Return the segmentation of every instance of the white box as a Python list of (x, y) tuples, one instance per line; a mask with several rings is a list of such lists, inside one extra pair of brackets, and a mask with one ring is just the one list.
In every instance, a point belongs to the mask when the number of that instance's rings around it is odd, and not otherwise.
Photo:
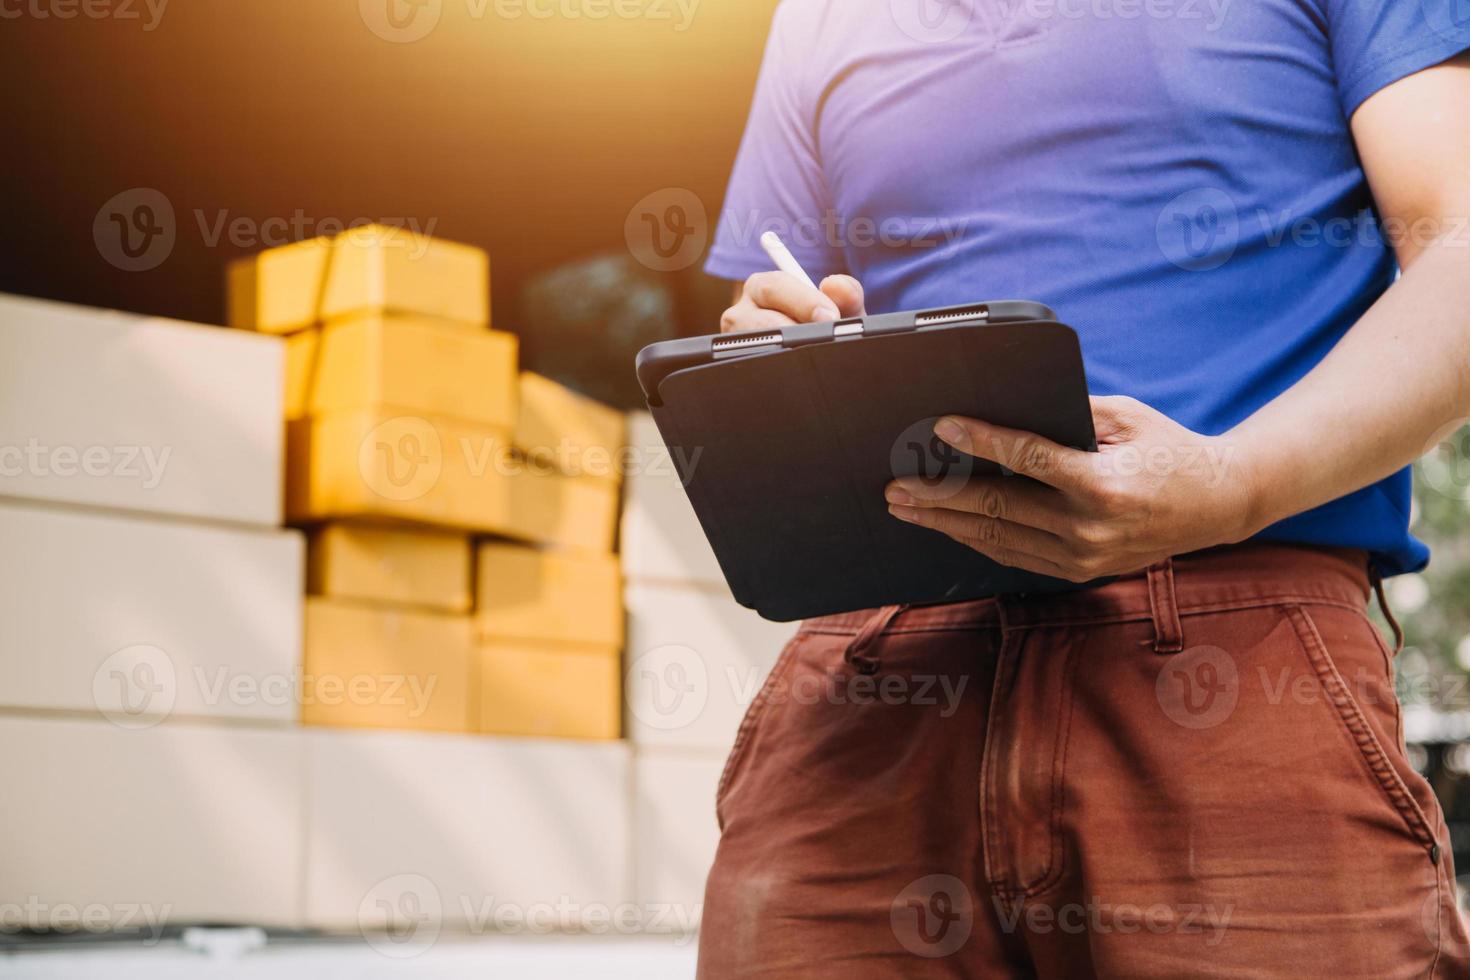
[(620, 542), (625, 577), (632, 581), (658, 581), (683, 584), (702, 584), (728, 594), (727, 584), (680, 481), (677, 468), (649, 413), (635, 412), (629, 415), (630, 464), (626, 478)]
[(170, 723), (143, 731), (129, 731), (102, 720), (0, 717), (0, 743), (8, 746), (4, 790), (0, 795), (0, 905), (12, 910), (5, 927), (15, 927), (14, 916), (67, 929), (77, 928), (77, 914), (95, 916), (91, 932), (106, 927), (155, 939), (158, 926), (208, 922), (294, 927), (300, 923), (299, 871), (302, 859), (303, 767), (299, 732)]
[(297, 679), (301, 663), (304, 543), (298, 532), (235, 528), (7, 502), (0, 509), (0, 706), (98, 711), (126, 726), (146, 727), (163, 717), (199, 716), (294, 721), (297, 715)]
[(282, 498), (284, 348), (281, 339), (225, 329), (10, 296), (0, 296), (0, 495), (272, 526), (281, 522)]
[(703, 904), (705, 882), (718, 845), (719, 831), (715, 810), (715, 796), (726, 758), (724, 752), (696, 752), (638, 749), (634, 759), (635, 890), (641, 907), (665, 909), (668, 931), (686, 931), (698, 923)]
[(501, 917), (527, 913), (556, 920), (603, 914), (630, 900), (630, 751), (626, 743), (580, 743), (409, 732), (343, 732), (320, 730), (307, 733), (309, 828), (307, 850), (306, 917), (309, 926), (354, 931), (406, 925), (390, 917), (407, 908), (424, 921), (477, 930), (516, 929)]
[(798, 623), (769, 623), (729, 598), (705, 589), (631, 582), (624, 593), (629, 616), (625, 677), (626, 733), (637, 744), (721, 750), (731, 746), (740, 721), (786, 642), (796, 633)]

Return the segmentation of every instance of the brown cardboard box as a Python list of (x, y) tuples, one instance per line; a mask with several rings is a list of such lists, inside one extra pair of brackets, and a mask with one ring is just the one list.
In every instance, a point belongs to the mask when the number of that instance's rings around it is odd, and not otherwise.
[(621, 662), (617, 648), (499, 639), (479, 642), (476, 649), (477, 730), (491, 734), (588, 739), (617, 739), (620, 734), (621, 696)]
[(287, 423), (287, 517), (292, 523), (344, 518), (386, 518), (501, 534), (511, 528), (511, 480), (507, 474), (508, 431), (461, 422), (401, 412), (385, 408), (300, 419)]
[[(128, 728), (180, 717), (281, 724), (297, 717), (294, 702), (280, 686), (300, 667), (304, 545), (300, 533), (116, 513), (90, 508), (0, 503), (0, 714), (9, 708), (99, 712)], [(0, 871), (0, 893), (7, 876)]]
[(390, 405), (407, 412), (445, 417), (506, 429), (517, 424), (517, 337), (504, 331), (468, 330), (437, 318), (374, 314), (357, 315), (293, 335), (287, 344), (286, 419), (290, 419)]
[(308, 598), (306, 604), (306, 634), (302, 686), (301, 721), (309, 725), (448, 731), (468, 731), (472, 722), (472, 633), (470, 617), (373, 606), (333, 599)]
[(522, 540), (551, 545), (582, 552), (609, 553), (613, 552), (617, 528), (619, 500), (619, 485), (607, 480), (554, 473), (539, 465), (528, 462), (511, 481), (511, 507), (514, 520), (506, 535)]
[(622, 413), (537, 374), (527, 372), (520, 375), (520, 409), (513, 440), (515, 447), (532, 459), (548, 464), (567, 474), (621, 480), (623, 464), (620, 455), (626, 436), (626, 424)]
[(337, 236), (312, 239), (276, 248), (230, 263), (227, 280), (228, 320), (231, 326), (278, 334), (291, 333), (333, 318), (364, 312), (418, 313), (480, 326), (489, 325), (489, 259), (483, 250), (416, 233), (406, 228), (373, 225), (346, 230)]
[(477, 585), (478, 635), (483, 639), (528, 639), (621, 647), (623, 642), (623, 614), (620, 569), (616, 556), (588, 553), (547, 551), (501, 542), (481, 543), (477, 555)]
[(337, 413), (287, 423), (287, 521), (305, 523), (344, 518), (384, 518), (492, 534), (583, 551), (611, 552), (616, 531), (618, 488), (608, 481), (561, 475), (510, 454), (508, 431), (443, 418), (402, 413), (385, 407), (372, 411)]
[[(6, 947), (17, 928), (49, 927), (57, 934), (100, 934), (104, 928), (133, 945), (152, 945), (173, 923), (236, 922), (291, 931), (302, 927), (307, 795), (304, 734), (295, 727), (198, 724), (175, 718), (153, 727), (130, 730), (102, 717), (0, 716), (0, 743), (14, 748), (6, 756), (4, 793), (0, 793), (0, 866), (3, 870)], [(0, 974), (12, 976), (28, 971), (6, 952)], [(627, 822), (615, 809), (603, 818)]]
[[(502, 907), (527, 912), (554, 898), (574, 909), (614, 909), (632, 900), (630, 748), (626, 743), (497, 738), (436, 733), (317, 729), (305, 731), (307, 815), (290, 826), (295, 834), (305, 829), (304, 864), (296, 863), (296, 901), (304, 893), (306, 927), (358, 935), (396, 929), (402, 952), (420, 952), (444, 930), (482, 933)], [(70, 788), (67, 830), (77, 834), (92, 820), (91, 837), (72, 845), (91, 862), (87, 868), (47, 868), (45, 860), (28, 862), (27, 875), (17, 878), (10, 860), (0, 860), (11, 893), (40, 880), (64, 897), (78, 894), (59, 885), (102, 878), (134, 855), (116, 826), (136, 827), (119, 812), (97, 821), (85, 785)], [(18, 768), (30, 778), (0, 795), (0, 804), (28, 813), (37, 779), (48, 774), (53, 788), (65, 762), (38, 769), (23, 755), (65, 760), (46, 743), (8, 760), (7, 771)], [(150, 789), (169, 780), (166, 800), (182, 799), (187, 783), (155, 761)], [(432, 916), (420, 931), (404, 927), (405, 897), (416, 895), (425, 901), (415, 908)], [(176, 884), (181, 910), (189, 888), (218, 892), (218, 878), (198, 882), (197, 874)], [(224, 850), (191, 838), (178, 846), (188, 857)], [(66, 859), (59, 840), (44, 852), (52, 864)], [(96, 844), (99, 837), (118, 850), (104, 866), (94, 867), (107, 852)], [(482, 970), (467, 975), (524, 976), (524, 971)], [(258, 828), (247, 827), (242, 841), (257, 847)], [(161, 902), (171, 900), (169, 891), (149, 892)], [(3, 731), (7, 744), (26, 744)], [(597, 974), (595, 970), (567, 971), (563, 975)], [(217, 866), (205, 861), (197, 865), (212, 872)], [(233, 863), (218, 870), (239, 873)]]
[[(276, 528), (281, 522), (282, 455), (279, 405), (282, 380), (282, 344), (279, 339), (175, 321), (0, 294), (0, 496)], [(32, 444), (44, 454), (39, 461), (24, 459)]]
[(308, 552), (308, 590), (315, 595), (421, 606), (448, 612), (468, 612), (471, 607), (471, 544), (467, 536), (424, 530), (365, 525), (329, 524), (312, 536)]

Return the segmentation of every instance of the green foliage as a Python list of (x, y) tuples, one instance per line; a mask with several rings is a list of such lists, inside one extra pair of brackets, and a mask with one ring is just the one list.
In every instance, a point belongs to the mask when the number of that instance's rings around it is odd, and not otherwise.
[(1390, 602), (1405, 632), (1406, 647), (1398, 662), (1400, 695), (1406, 704), (1420, 703), (1444, 711), (1470, 711), (1470, 696), (1464, 683), (1449, 681), (1467, 674), (1459, 660), (1470, 662), (1470, 643), (1462, 656), (1459, 651), (1470, 635), (1470, 425), (1443, 440), (1415, 466), (1413, 531), (1433, 549), (1430, 567), (1420, 574), (1389, 581)]

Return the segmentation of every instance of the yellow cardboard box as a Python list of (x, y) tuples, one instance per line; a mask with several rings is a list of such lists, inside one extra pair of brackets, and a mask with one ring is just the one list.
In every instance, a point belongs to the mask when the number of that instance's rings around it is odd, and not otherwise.
[(526, 371), (520, 378), (520, 409), (513, 440), (515, 447), (532, 459), (550, 464), (563, 473), (619, 480), (622, 474), (621, 450), (626, 440), (626, 421), (622, 413), (540, 375)]
[(508, 429), (516, 424), (518, 393), (516, 374), (518, 341), (512, 333), (488, 330), (469, 331), (442, 320), (420, 316), (359, 314), (290, 336), (287, 344), (286, 419), (390, 405), (410, 412), (448, 417)]
[(616, 530), (618, 492), (609, 481), (557, 474), (511, 454), (508, 431), (439, 417), (407, 414), (384, 408), (370, 411), (335, 413), (287, 423), (286, 513), (289, 523), (309, 523), (348, 518), (377, 518), (434, 525), (595, 552), (611, 552)]
[(478, 546), (476, 586), (479, 637), (499, 639), (518, 638), (620, 647), (623, 643), (623, 611), (620, 566), (615, 555), (548, 551), (501, 542), (487, 542)]
[(309, 543), (307, 585), (312, 594), (330, 597), (407, 604), (454, 612), (468, 612), (471, 607), (471, 544), (467, 536), (425, 530), (361, 525), (329, 524), (313, 535)]
[(406, 228), (372, 225), (347, 230), (338, 235), (294, 243), (231, 262), (227, 278), (227, 314), (231, 326), (278, 334), (289, 333), (348, 314), (368, 312), (418, 313), (480, 326), (489, 325), (489, 259), (483, 250), (421, 234)]
[(523, 640), (482, 640), (476, 648), (477, 731), (490, 734), (588, 739), (617, 739), (621, 730), (621, 663), (617, 648), (545, 643)]
[(511, 497), (512, 524), (503, 534), (517, 539), (584, 552), (609, 553), (613, 551), (618, 521), (619, 489), (617, 484), (603, 479), (561, 474), (529, 461), (514, 460), (512, 464)]
[(389, 518), (482, 532), (503, 533), (511, 527), (511, 481), (501, 460), (508, 457), (508, 432), (458, 421), (379, 409), (366, 411), (338, 413), (287, 422), (287, 521), (299, 523), (345, 518)]
[(303, 724), (337, 727), (367, 727), (443, 731), (472, 731), (474, 696), (471, 686), (474, 673), (470, 617), (372, 606), (325, 598), (307, 599), (301, 715)]

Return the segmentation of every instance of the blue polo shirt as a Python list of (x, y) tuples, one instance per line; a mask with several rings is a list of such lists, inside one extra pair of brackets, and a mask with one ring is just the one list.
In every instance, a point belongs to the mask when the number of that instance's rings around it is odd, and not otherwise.
[[(758, 242), (763, 230), (777, 230), (813, 277), (845, 271), (865, 283), (869, 311), (879, 312), (1002, 298), (1044, 301), (1079, 332), (1092, 393), (1132, 395), (1202, 434), (1222, 434), (1280, 394), (1317, 364), (1394, 279), (1393, 228), (1377, 215), (1347, 123), (1359, 104), (1380, 88), (1470, 48), (1470, 0), (784, 0), (776, 13), (761, 74), (707, 270), (734, 281), (771, 267)], [(1386, 575), (1422, 568), (1429, 553), (1409, 532), (1411, 474), (1407, 471), (1267, 529), (1263, 539), (1366, 548)]]

